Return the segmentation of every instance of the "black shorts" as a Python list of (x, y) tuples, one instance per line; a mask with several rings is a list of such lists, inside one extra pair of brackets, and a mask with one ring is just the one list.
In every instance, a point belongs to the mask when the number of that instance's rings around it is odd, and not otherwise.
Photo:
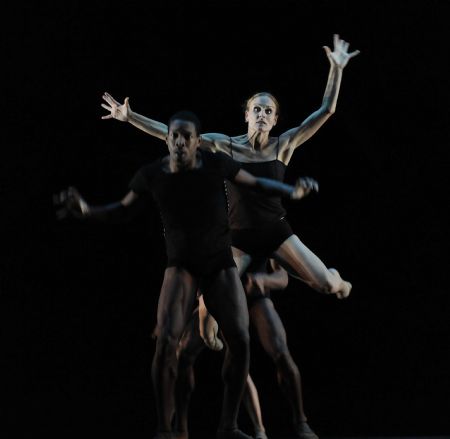
[(210, 277), (216, 274), (223, 269), (232, 267), (236, 267), (232, 254), (231, 248), (229, 246), (228, 248), (212, 255), (203, 255), (201, 256), (193, 254), (188, 257), (180, 258), (173, 257), (168, 259), (167, 267), (176, 267), (183, 268), (190, 272), (194, 277), (201, 278)]
[(275, 222), (270, 223), (259, 228), (245, 229), (235, 229), (231, 231), (232, 235), (232, 246), (250, 255), (255, 256), (270, 257), (280, 246), (286, 239), (293, 235), (293, 232), (288, 222), (283, 218)]

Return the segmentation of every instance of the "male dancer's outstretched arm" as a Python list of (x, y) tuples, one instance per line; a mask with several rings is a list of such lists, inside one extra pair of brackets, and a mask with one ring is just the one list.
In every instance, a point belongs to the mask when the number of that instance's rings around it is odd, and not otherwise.
[(139, 195), (132, 191), (130, 191), (119, 201), (103, 205), (94, 206), (88, 204), (75, 187), (72, 186), (67, 189), (54, 196), (54, 202), (59, 208), (56, 213), (58, 220), (70, 216), (80, 219), (93, 219), (101, 221), (109, 221), (120, 222), (128, 220), (136, 214), (137, 209), (141, 204)]

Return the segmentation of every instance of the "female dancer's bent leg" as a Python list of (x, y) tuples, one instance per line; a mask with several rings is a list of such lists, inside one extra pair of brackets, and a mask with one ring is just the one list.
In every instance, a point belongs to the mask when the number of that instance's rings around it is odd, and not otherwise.
[(317, 291), (328, 294), (336, 294), (338, 298), (346, 298), (350, 293), (352, 286), (349, 282), (343, 280), (337, 270), (332, 268), (327, 268), (321, 260), (310, 250), (304, 245), (296, 235), (292, 235), (283, 242), (273, 255), (280, 264), (290, 272), (294, 271), (299, 277), (302, 280)]

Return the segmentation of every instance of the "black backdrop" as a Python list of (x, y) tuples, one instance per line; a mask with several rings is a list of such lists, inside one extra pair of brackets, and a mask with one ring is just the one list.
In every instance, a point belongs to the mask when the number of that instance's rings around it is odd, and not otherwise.
[[(56, 222), (51, 195), (72, 183), (94, 204), (118, 200), (127, 191), (127, 183), (139, 166), (165, 153), (165, 144), (123, 123), (101, 120), (101, 93), (107, 91), (120, 100), (129, 95), (132, 109), (164, 122), (175, 110), (188, 108), (199, 114), (205, 130), (237, 134), (246, 131), (240, 105), (252, 92), (270, 90), (279, 98), (283, 114), (275, 133), (293, 127), (320, 106), (329, 66), (322, 45), (332, 45), (332, 33), (338, 33), (362, 53), (346, 67), (336, 113), (293, 157), (287, 178), (291, 182), (299, 175), (311, 175), (320, 181), (321, 192), (298, 204), (286, 203), (290, 221), (302, 240), (330, 266), (336, 266), (355, 286), (347, 302), (321, 296), (295, 280), (273, 299), (287, 329), (289, 345), (303, 376), (306, 411), (315, 430), (322, 436), (450, 434), (448, 361), (449, 331), (448, 264), (445, 239), (448, 161), (448, 47), (446, 27), (449, 9), (443, 1), (361, 3), (289, 0), (261, 2), (200, 2), (163, 1), (115, 3), (70, 1), (16, 6), (5, 15), (4, 81), (4, 137), (1, 165), (3, 230), (1, 271), (2, 391), (7, 407), (3, 428), (58, 433), (74, 431), (120, 432), (130, 437), (148, 437), (154, 430), (154, 410), (149, 371), (155, 343), (150, 337), (155, 321), (155, 308), (165, 260), (158, 215), (150, 208), (128, 225)], [(220, 355), (208, 352), (198, 360), (197, 383), (191, 414), (193, 431), (214, 432), (220, 405)], [(276, 385), (273, 366), (257, 344), (253, 345), (251, 370), (260, 393), (264, 417), (270, 433), (287, 431), (288, 407)], [(248, 420), (243, 414), (241, 424), (248, 429)]]

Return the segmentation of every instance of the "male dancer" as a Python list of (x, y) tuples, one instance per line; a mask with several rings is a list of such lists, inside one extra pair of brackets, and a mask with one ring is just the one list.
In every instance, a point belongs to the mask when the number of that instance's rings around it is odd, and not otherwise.
[(156, 350), (152, 365), (152, 377), (157, 409), (158, 423), (156, 439), (171, 439), (175, 437), (172, 431), (171, 421), (174, 411), (174, 391), (177, 372), (177, 346), (192, 310), (198, 288), (202, 291), (206, 305), (218, 322), (228, 347), (223, 365), (224, 392), (221, 418), (217, 439), (251, 439), (237, 428), (237, 415), (248, 371), (249, 359), (248, 313), (243, 288), (231, 253), (224, 179), (264, 192), (299, 199), (317, 188), (317, 183), (310, 179), (300, 179), (295, 187), (265, 178), (257, 178), (240, 168), (238, 164), (223, 154), (214, 154), (197, 149), (201, 143), (200, 122), (196, 116), (189, 112), (178, 112), (169, 119), (167, 141), (169, 155), (140, 169), (130, 183), (130, 192), (119, 202), (102, 206), (89, 206), (74, 187), (60, 194), (58, 201), (65, 205), (58, 215), (63, 216), (68, 213), (100, 219), (123, 218), (144, 194), (151, 193), (160, 211), (165, 231), (166, 250), (168, 259), (158, 305), (156, 333), (157, 337)]

